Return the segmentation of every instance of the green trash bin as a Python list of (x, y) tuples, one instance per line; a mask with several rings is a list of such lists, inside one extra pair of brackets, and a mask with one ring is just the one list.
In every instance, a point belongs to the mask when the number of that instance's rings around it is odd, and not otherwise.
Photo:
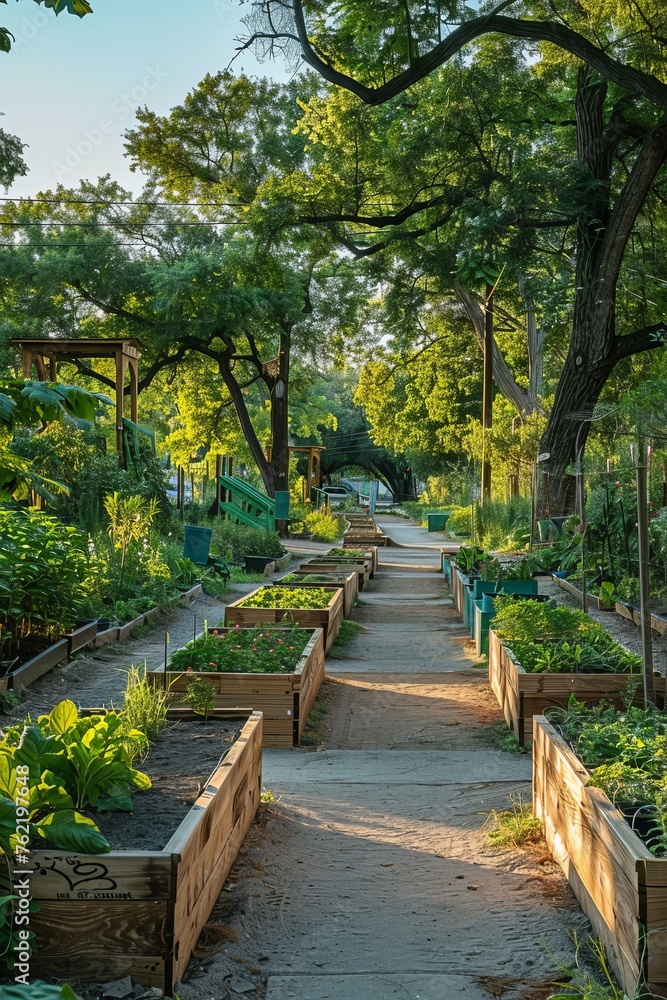
[(434, 512), (430, 513), (427, 513), (427, 529), (429, 532), (444, 531), (447, 522), (450, 516), (450, 512)]
[(274, 499), (275, 501), (275, 520), (289, 520), (290, 491), (276, 491)]
[(207, 527), (191, 525), (184, 525), (184, 545), (183, 556), (198, 565), (207, 565), (209, 557), (213, 529)]

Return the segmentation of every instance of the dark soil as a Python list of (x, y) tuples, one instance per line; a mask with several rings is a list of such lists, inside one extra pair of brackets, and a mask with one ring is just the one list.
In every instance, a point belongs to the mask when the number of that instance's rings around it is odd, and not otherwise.
[(138, 791), (133, 795), (134, 809), (132, 813), (108, 812), (97, 814), (95, 819), (104, 835), (109, 841), (113, 850), (162, 850), (192, 806), (222, 757), (239, 737), (244, 720), (178, 720), (172, 724), (152, 747), (144, 762), (136, 761), (135, 766), (150, 776), (154, 787), (147, 791)]

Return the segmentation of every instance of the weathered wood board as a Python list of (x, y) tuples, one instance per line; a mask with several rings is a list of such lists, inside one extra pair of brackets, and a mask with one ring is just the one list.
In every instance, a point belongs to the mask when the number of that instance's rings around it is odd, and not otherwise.
[(185, 970), (195, 944), (254, 817), (261, 797), (262, 713), (253, 712), (244, 725), (240, 737), (210, 779), (206, 787), (162, 852), (119, 851), (99, 856), (79, 855), (58, 851), (33, 851), (30, 856), (30, 891), (40, 910), (31, 915), (31, 928), (36, 934), (37, 951), (31, 958), (31, 974), (86, 981), (109, 982), (128, 975), (143, 986), (157, 986), (168, 995)]

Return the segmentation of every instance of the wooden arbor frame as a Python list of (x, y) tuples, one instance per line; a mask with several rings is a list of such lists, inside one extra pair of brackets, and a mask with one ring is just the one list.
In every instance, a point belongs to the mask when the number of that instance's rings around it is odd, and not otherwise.
[(125, 381), (128, 370), (130, 377), (130, 419), (136, 423), (138, 412), (138, 363), (141, 356), (140, 343), (134, 339), (47, 339), (18, 339), (11, 341), (22, 348), (23, 378), (30, 378), (33, 364), (41, 381), (47, 381), (45, 360), (49, 362), (48, 381), (57, 382), (57, 366), (60, 361), (71, 361), (96, 358), (111, 359), (115, 361), (116, 432), (116, 441), (118, 454), (123, 456), (123, 430)]
[(303, 502), (309, 502), (311, 498), (311, 487), (321, 488), (322, 482), (321, 459), (321, 452), (327, 449), (323, 446), (289, 446), (289, 453), (307, 453), (308, 457), (308, 471), (304, 481), (303, 492)]

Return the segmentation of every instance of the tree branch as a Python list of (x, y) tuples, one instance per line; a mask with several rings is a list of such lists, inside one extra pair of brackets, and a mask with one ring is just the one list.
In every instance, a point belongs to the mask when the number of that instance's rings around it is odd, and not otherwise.
[(423, 57), (416, 59), (410, 67), (377, 88), (368, 87), (351, 77), (333, 68), (318, 56), (309, 40), (302, 0), (293, 0), (293, 7), (298, 36), (305, 61), (329, 82), (347, 89), (369, 105), (379, 105), (404, 91), (450, 59), (466, 45), (480, 36), (492, 33), (498, 33), (514, 37), (549, 42), (577, 57), (594, 69), (604, 78), (643, 96), (659, 107), (667, 108), (667, 85), (652, 75), (639, 71), (612, 58), (591, 42), (565, 25), (551, 22), (521, 20), (492, 14), (471, 19), (460, 25)]

